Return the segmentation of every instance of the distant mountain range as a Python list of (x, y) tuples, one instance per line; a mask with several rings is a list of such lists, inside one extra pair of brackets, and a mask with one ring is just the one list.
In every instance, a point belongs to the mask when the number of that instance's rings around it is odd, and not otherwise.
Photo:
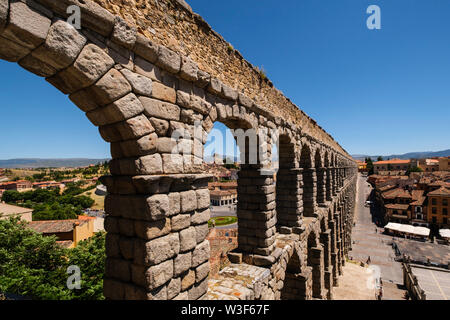
[(0, 160), (0, 168), (48, 168), (55, 167), (53, 168), (66, 167), (71, 168), (76, 167), (80, 167), (87, 166), (91, 164), (96, 164), (102, 162), (108, 161), (111, 159), (99, 159), (77, 158), (55, 159), (26, 158), (20, 158), (18, 159)]
[[(401, 159), (419, 159), (437, 157), (445, 157), (450, 156), (450, 149), (445, 150), (433, 152), (432, 151), (426, 152), (414, 152), (397, 155), (394, 155), (382, 156), (384, 160), (396, 158)], [(376, 159), (380, 156), (372, 156), (366, 155), (356, 154), (351, 156), (354, 157), (352, 158), (359, 160), (363, 160), (368, 157), (369, 157), (373, 160), (378, 160)]]

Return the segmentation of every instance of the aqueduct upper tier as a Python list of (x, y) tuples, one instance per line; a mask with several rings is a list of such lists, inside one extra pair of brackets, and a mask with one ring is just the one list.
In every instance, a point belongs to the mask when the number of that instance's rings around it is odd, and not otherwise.
[[(107, 257), (104, 286), (105, 296), (110, 299), (293, 299), (331, 298), (351, 243), (356, 182), (356, 166), (352, 159), (334, 139), (278, 91), (265, 76), (244, 59), (183, 1), (167, 0), (128, 1), (110, 0), (0, 0), (0, 58), (13, 62), (43, 78), (62, 92), (85, 113), (111, 147), (110, 175), (102, 179), (108, 190), (106, 201)], [(209, 279), (209, 244), (207, 240), (210, 201), (208, 183), (211, 177), (202, 167), (204, 144), (216, 120), (232, 128), (250, 130), (256, 134), (256, 163), (242, 162), (238, 182), (238, 249), (228, 255), (232, 265), (222, 270), (218, 279)], [(261, 155), (270, 154), (273, 131), (279, 143), (279, 169), (275, 176)], [(248, 160), (252, 151), (246, 139), (238, 147)], [(68, 22), (76, 21), (76, 8), (80, 8), (80, 29)]]

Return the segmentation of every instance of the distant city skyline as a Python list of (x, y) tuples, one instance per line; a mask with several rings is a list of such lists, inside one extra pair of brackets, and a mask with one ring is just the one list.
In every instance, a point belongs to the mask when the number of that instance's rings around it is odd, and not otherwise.
[[(189, 5), (252, 63), (263, 68), (274, 85), (326, 130), (350, 154), (386, 155), (422, 151), (437, 151), (449, 149), (450, 133), (448, 122), (450, 118), (450, 91), (448, 85), (450, 46), (450, 26), (447, 22), (446, 12), (450, 12), (450, 2), (439, 0), (432, 3), (417, 0), (377, 1), (382, 11), (382, 30), (368, 30), (365, 23), (367, 17), (366, 9), (371, 3), (365, 0), (357, 3), (351, 0), (333, 1), (285, 1), (281, 7), (278, 2), (266, 0), (230, 1), (225, 3), (200, 0), (188, 0)], [(0, 61), (0, 93), (3, 136), (0, 146), (0, 159), (24, 158), (110, 158), (109, 144), (102, 140), (97, 130), (69, 99), (46, 81), (11, 63)], [(225, 131), (225, 127), (218, 125), (218, 129)], [(228, 143), (232, 142), (226, 134)]]

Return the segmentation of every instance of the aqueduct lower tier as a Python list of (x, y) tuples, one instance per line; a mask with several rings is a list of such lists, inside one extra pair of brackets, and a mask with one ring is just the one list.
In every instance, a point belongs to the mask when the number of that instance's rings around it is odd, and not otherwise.
[[(101, 178), (109, 191), (105, 204), (108, 216), (104, 223), (107, 231), (104, 294), (109, 299), (294, 299), (331, 298), (351, 243), (356, 182), (356, 165), (348, 154), (320, 127), (291, 103), (219, 36), (181, 0), (149, 0), (144, 7), (131, 4), (111, 5), (116, 0), (0, 0), (0, 58), (13, 62), (45, 79), (70, 98), (99, 130), (102, 138), (111, 144), (110, 176)], [(218, 279), (209, 279), (210, 246), (207, 240), (210, 198), (207, 186), (211, 176), (202, 171), (203, 151), (207, 136), (217, 120), (234, 129), (251, 129), (258, 134), (276, 128), (279, 139), (279, 170), (275, 177), (260, 156), (265, 147), (271, 153), (271, 136), (257, 136), (256, 164), (242, 163), (238, 181), (238, 249), (228, 255), (233, 265), (222, 270)], [(77, 29), (67, 22), (67, 8), (72, 4), (81, 9), (81, 28)], [(217, 48), (223, 47), (224, 59), (199, 60), (212, 44)], [(228, 70), (219, 67), (234, 64), (242, 66), (235, 79), (259, 79), (245, 84), (227, 76)], [(180, 46), (194, 48), (190, 55), (163, 45), (168, 38)], [(144, 23), (128, 12), (138, 15), (144, 11), (153, 18)], [(207, 41), (190, 43), (185, 34), (204, 37)], [(245, 142), (239, 146), (243, 154), (249, 155)], [(200, 135), (195, 135), (195, 123), (200, 123)]]

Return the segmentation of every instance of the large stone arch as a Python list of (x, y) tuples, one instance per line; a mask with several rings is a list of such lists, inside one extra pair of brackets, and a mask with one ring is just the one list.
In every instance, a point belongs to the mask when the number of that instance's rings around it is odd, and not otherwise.
[(325, 207), (326, 205), (326, 170), (324, 166), (324, 162), (322, 153), (319, 147), (317, 147), (315, 152), (314, 159), (314, 164), (316, 172), (316, 178), (317, 182), (316, 191), (316, 201), (317, 205), (321, 207)]
[(324, 156), (325, 184), (325, 197), (326, 201), (331, 201), (332, 199), (332, 171), (329, 153), (329, 152), (328, 148), (327, 150), (326, 148)]
[[(229, 256), (235, 268), (253, 268), (270, 279), (263, 295), (254, 293), (253, 298), (278, 298), (283, 296), (278, 287), (284, 279), (278, 273), (296, 279), (296, 298), (324, 297), (324, 268), (322, 243), (328, 243), (325, 220), (311, 219), (319, 216), (316, 204), (316, 173), (314, 169), (314, 154), (319, 151), (321, 162), (316, 168), (331, 167), (330, 175), (326, 175), (326, 200), (335, 199), (346, 182), (354, 184), (346, 175), (339, 186), (337, 168), (348, 155), (336, 142), (303, 113), (295, 108), (295, 124), (288, 112), (285, 119), (272, 113), (265, 100), (268, 90), (255, 93), (241, 85), (233, 88), (223, 82), (220, 73), (211, 74), (202, 69), (191, 57), (172, 50), (138, 32), (137, 27), (90, 0), (10, 0), (0, 0), (0, 58), (13, 62), (42, 77), (69, 97), (99, 129), (100, 136), (111, 145), (110, 176), (101, 178), (109, 192), (104, 205), (108, 215), (104, 223), (107, 231), (104, 292), (107, 299), (202, 299), (208, 291), (208, 283), (210, 247), (207, 241), (210, 199), (208, 185), (211, 176), (203, 171), (203, 148), (214, 121), (220, 121), (232, 129), (254, 129), (257, 134), (277, 128), (280, 134), (282, 161), (278, 178), (292, 189), (288, 192), (276, 187), (273, 175), (259, 156), (270, 143), (268, 138), (258, 138), (257, 160), (255, 164), (243, 163), (238, 182), (239, 248)], [(81, 29), (76, 29), (67, 23), (67, 7), (72, 4), (81, 7)], [(335, 207), (333, 217), (328, 219), (328, 227), (337, 239), (343, 229), (343, 218)], [(188, 16), (192, 13), (184, 7), (170, 6)], [(333, 252), (333, 237), (331, 237), (331, 258), (334, 271)], [(277, 96), (276, 103), (284, 104), (284, 97)], [(343, 259), (334, 252), (336, 265)], [(276, 193), (285, 205), (276, 204)], [(303, 225), (303, 211), (308, 221)], [(313, 273), (306, 264), (309, 258)], [(332, 186), (328, 194), (328, 178)], [(279, 219), (277, 232), (277, 210)]]
[(296, 155), (296, 144), (294, 139), (287, 133), (282, 132), (278, 137), (279, 165), (279, 169), (277, 173), (276, 190), (276, 199), (277, 221), (278, 231), (282, 233), (291, 233), (293, 229), (301, 227), (302, 223), (303, 204), (302, 199), (302, 177), (301, 172), (298, 167), (298, 163)]
[(284, 278), (283, 286), (280, 291), (280, 298), (283, 300), (304, 300), (308, 299), (307, 292), (305, 285), (305, 280), (302, 273), (304, 270), (306, 268), (301, 266), (305, 263), (302, 260), (302, 255), (296, 249), (293, 254), (289, 257), (286, 267)]
[(320, 238), (318, 233), (317, 233), (312, 229), (307, 238), (308, 251), (307, 252), (307, 262), (308, 266), (312, 268), (312, 298), (324, 299), (324, 251), (323, 247), (320, 242)]
[(304, 142), (302, 141), (299, 164), (302, 171), (303, 193), (302, 202), (303, 200), (303, 215), (307, 217), (313, 217), (316, 213), (316, 179), (315, 170), (313, 166), (313, 158), (312, 147), (309, 142)]
[(332, 230), (330, 229), (331, 219), (331, 210), (326, 210), (329, 212), (323, 216), (320, 222), (320, 242), (323, 248), (323, 256), (324, 280), (324, 284), (326, 292), (327, 298), (331, 300), (332, 298), (333, 276), (333, 271), (332, 260), (331, 255), (334, 243), (332, 238), (333, 236)]

